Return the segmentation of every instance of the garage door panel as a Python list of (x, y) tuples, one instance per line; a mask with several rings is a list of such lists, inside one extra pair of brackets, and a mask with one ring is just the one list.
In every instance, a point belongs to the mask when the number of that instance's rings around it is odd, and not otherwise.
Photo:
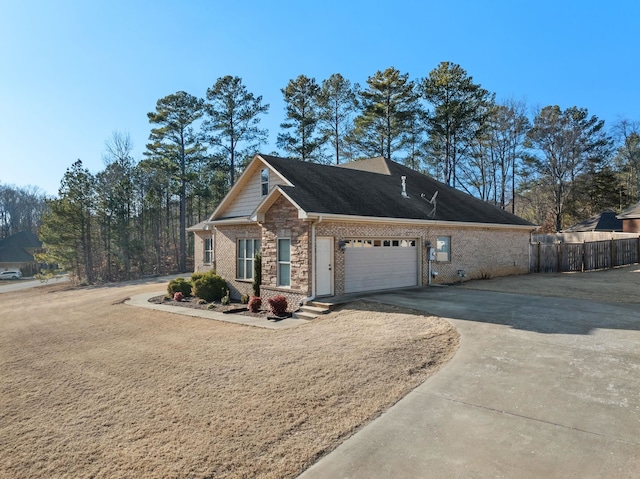
[(418, 279), (418, 248), (414, 246), (388, 246), (386, 247), (349, 247), (345, 249), (345, 292), (371, 291), (401, 287), (408, 287), (417, 285)]

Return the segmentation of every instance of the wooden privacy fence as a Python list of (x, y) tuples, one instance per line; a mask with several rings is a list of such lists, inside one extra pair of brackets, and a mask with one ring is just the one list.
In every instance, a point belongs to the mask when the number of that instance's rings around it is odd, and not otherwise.
[(638, 263), (640, 256), (640, 238), (629, 238), (627, 239), (616, 239), (576, 243), (562, 243), (546, 244), (539, 242), (530, 244), (530, 272), (534, 273), (547, 272), (578, 272), (610, 268)]

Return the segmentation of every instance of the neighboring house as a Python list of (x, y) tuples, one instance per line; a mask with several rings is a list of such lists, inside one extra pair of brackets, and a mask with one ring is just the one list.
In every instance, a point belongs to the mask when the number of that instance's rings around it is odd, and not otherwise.
[(42, 251), (42, 245), (37, 235), (29, 231), (23, 231), (0, 240), (0, 271), (20, 269), (24, 276), (31, 276), (39, 272), (39, 264), (34, 257), (34, 254)]
[(562, 233), (595, 232), (623, 232), (623, 220), (616, 218), (616, 212), (612, 211), (604, 211), (599, 214), (591, 217), (586, 220), (563, 230)]
[[(262, 261), (261, 297), (266, 298), (279, 294), (285, 295), (291, 304), (315, 297), (429, 284), (430, 271), (436, 271), (433, 283), (452, 283), (465, 279), (527, 273), (529, 266), (529, 241), (534, 225), (518, 217), (399, 164), (381, 157), (335, 166), (322, 165), (258, 154), (208, 220), (188, 229), (195, 233), (195, 268), (197, 272), (213, 269), (227, 280), (233, 298), (251, 293), (254, 253), (261, 251)], [(428, 252), (433, 248), (433, 261), (429, 260)]]
[(619, 214), (616, 218), (622, 221), (623, 229), (624, 232), (633, 233), (640, 233), (640, 202)]

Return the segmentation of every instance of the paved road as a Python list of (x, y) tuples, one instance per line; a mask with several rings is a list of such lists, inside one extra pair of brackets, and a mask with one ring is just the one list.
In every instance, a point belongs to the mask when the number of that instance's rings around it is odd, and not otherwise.
[(377, 295), (377, 301), (411, 307), (449, 318), (461, 334), (461, 345), (457, 354), (446, 367), (299, 477), (304, 479), (321, 478), (581, 478), (640, 478), (640, 310), (638, 306), (477, 291), (451, 287)]
[(50, 280), (46, 283), (36, 279), (30, 278), (25, 278), (15, 282), (11, 282), (10, 284), (4, 284), (0, 281), (0, 293), (13, 292), (45, 285), (46, 284), (54, 284), (62, 282), (67, 282), (69, 279), (67, 275), (63, 275)]

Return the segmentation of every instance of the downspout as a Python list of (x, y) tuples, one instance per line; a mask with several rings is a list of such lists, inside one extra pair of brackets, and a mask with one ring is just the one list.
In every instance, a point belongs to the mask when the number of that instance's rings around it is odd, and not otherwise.
[(316, 223), (320, 223), (323, 219), (322, 215), (320, 215), (318, 220), (311, 223), (311, 262), (312, 266), (311, 270), (311, 280), (312, 286), (311, 295), (305, 298), (300, 301), (300, 305), (312, 301), (316, 298), (316, 227)]

